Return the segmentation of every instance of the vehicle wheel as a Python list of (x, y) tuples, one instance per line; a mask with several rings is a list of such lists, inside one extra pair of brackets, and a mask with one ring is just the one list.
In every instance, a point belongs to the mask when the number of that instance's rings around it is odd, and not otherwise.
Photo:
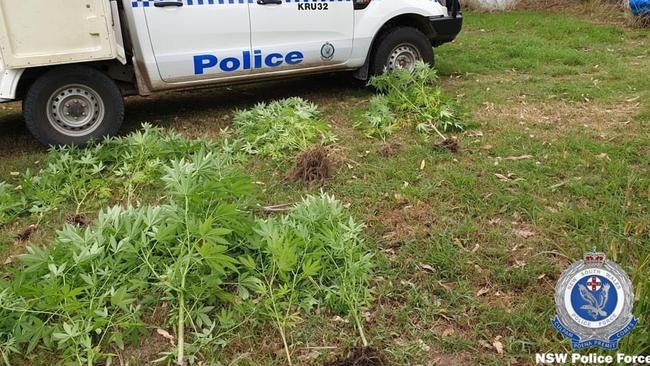
[(372, 61), (371, 74), (376, 75), (388, 71), (399, 69), (414, 70), (416, 62), (421, 60), (432, 65), (434, 64), (434, 55), (433, 48), (430, 41), (427, 36), (416, 28), (408, 27), (399, 27), (391, 30), (380, 38), (375, 48)]
[(116, 134), (120, 127), (124, 118), (124, 101), (120, 91), (115, 82), (99, 71), (90, 67), (77, 65), (61, 67), (50, 70), (38, 78), (30, 87), (23, 101), (23, 113), (26, 124), (32, 134), (42, 143), (46, 145), (76, 145), (81, 146), (94, 139), (98, 139)]

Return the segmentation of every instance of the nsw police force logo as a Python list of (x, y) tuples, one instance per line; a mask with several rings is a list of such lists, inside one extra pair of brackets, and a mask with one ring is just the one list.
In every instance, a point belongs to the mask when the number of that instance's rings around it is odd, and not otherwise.
[(631, 281), (622, 268), (614, 262), (607, 260), (604, 253), (598, 253), (593, 251), (584, 255), (584, 259), (573, 264), (561, 275), (555, 290), (555, 299), (557, 315), (552, 322), (556, 329), (564, 336), (572, 340), (573, 349), (581, 349), (595, 347), (606, 349), (616, 349), (620, 339), (631, 332), (637, 323), (632, 313), (634, 301), (634, 293)]
[(327, 61), (331, 61), (333, 58), (335, 53), (335, 49), (334, 45), (328, 42), (327, 42), (321, 46), (321, 56), (322, 60)]

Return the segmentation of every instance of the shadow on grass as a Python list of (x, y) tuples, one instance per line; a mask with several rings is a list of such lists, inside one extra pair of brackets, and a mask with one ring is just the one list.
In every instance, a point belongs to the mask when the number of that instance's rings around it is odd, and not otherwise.
[(203, 117), (208, 117), (213, 114), (222, 115), (236, 110), (250, 107), (258, 103), (290, 97), (299, 96), (319, 104), (326, 103), (350, 97), (370, 95), (372, 91), (364, 86), (364, 82), (354, 79), (351, 73), (336, 73), (279, 81), (267, 82), (242, 86), (214, 88), (186, 91), (179, 91), (157, 94), (147, 98), (136, 97), (128, 98), (125, 124), (122, 132), (130, 131), (138, 128), (142, 122), (150, 122), (157, 126), (168, 127), (174, 127), (176, 121), (189, 121)]
[[(337, 73), (234, 87), (209, 88), (197, 90), (168, 92), (154, 95), (150, 97), (129, 97), (126, 101), (125, 121), (120, 132), (124, 134), (137, 130), (143, 122), (150, 122), (157, 126), (174, 128), (179, 122), (208, 118), (213, 115), (222, 115), (229, 114), (235, 109), (249, 107), (257, 103), (294, 96), (300, 96), (318, 103), (325, 103), (350, 97), (370, 95), (372, 91), (364, 86), (362, 82), (354, 79), (350, 73)], [(20, 155), (38, 153), (47, 151), (30, 134), (22, 117), (20, 103), (9, 103), (0, 114), (0, 156), (13, 157)], [(215, 129), (220, 127), (215, 125)]]

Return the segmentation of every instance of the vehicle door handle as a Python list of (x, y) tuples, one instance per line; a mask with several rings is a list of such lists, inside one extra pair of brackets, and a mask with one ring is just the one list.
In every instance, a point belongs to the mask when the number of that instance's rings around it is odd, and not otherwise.
[(154, 4), (155, 7), (171, 7), (169, 6), (181, 7), (183, 6), (183, 2), (179, 1), (158, 1), (154, 2)]
[(279, 5), (283, 4), (283, 0), (258, 0), (257, 3), (257, 4), (262, 5), (268, 5), (272, 4)]

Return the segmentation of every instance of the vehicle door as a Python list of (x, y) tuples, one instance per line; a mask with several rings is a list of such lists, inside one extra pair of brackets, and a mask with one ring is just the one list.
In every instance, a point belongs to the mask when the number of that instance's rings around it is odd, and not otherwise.
[(247, 74), (251, 72), (249, 65), (251, 47), (249, 9), (248, 1), (240, 0), (194, 0), (162, 1), (133, 0), (132, 7), (143, 7), (155, 59), (162, 80), (169, 83), (208, 79), (215, 79)]
[(354, 8), (352, 0), (293, 1), (289, 0), (250, 0), (251, 31), (252, 47), (254, 54), (260, 58), (262, 67), (253, 72), (267, 72), (271, 69), (279, 70), (343, 66), (349, 59), (352, 53), (354, 26)]

